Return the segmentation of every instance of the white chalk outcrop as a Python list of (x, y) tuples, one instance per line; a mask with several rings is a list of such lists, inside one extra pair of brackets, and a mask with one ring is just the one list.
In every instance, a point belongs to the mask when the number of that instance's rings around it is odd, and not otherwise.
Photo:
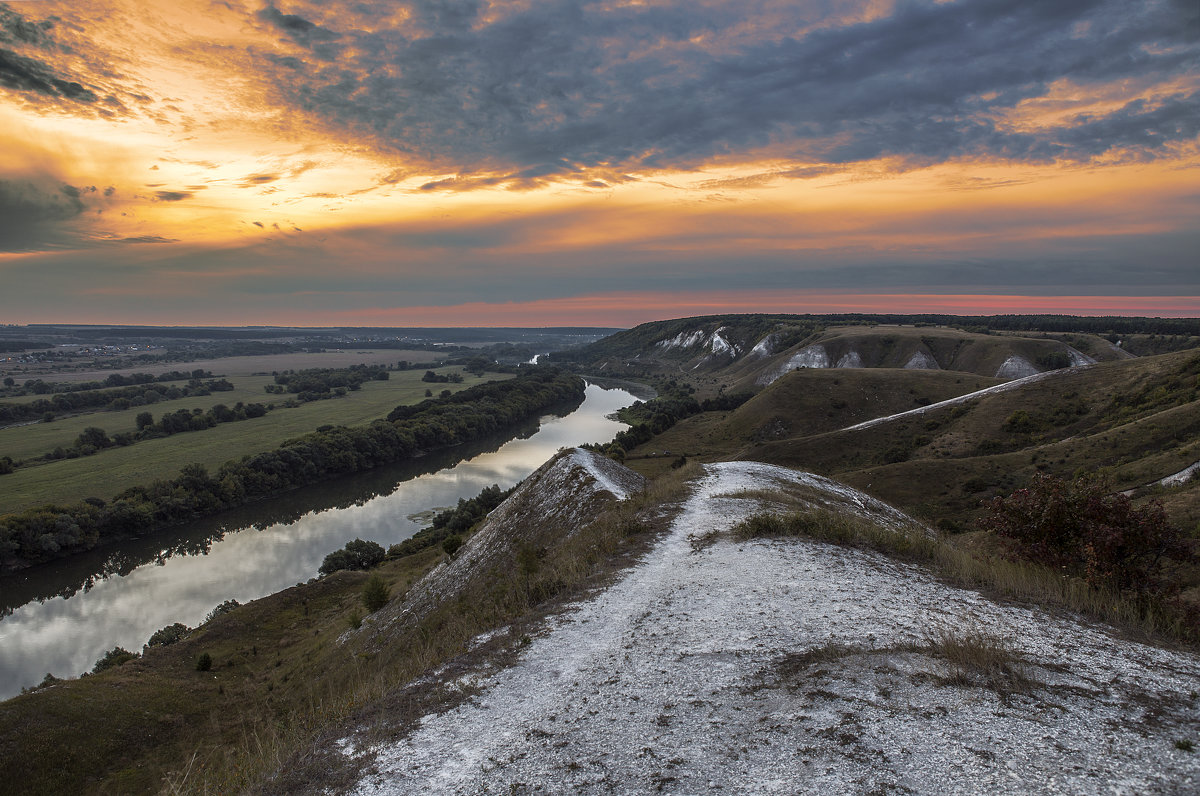
[(1022, 378), (1036, 374), (1040, 372), (1034, 365), (1024, 358), (1016, 354), (1012, 354), (1000, 365), (995, 374), (997, 378), (1015, 379)]
[(489, 514), (481, 528), (459, 549), (454, 557), (431, 571), (400, 601), (387, 605), (370, 625), (363, 625), (363, 631), (382, 639), (393, 624), (417, 622), (444, 602), (454, 598), (472, 578), (482, 577), (511, 558), (518, 544), (529, 544), (539, 548), (550, 541), (573, 535), (615, 500), (624, 500), (644, 488), (644, 479), (626, 467), (591, 451), (577, 448), (560, 453), (532, 474), (499, 506)]
[(701, 330), (696, 330), (689, 332), (681, 332), (672, 338), (658, 342), (656, 346), (664, 351), (668, 351), (676, 349), (685, 349), (694, 347), (703, 343), (706, 336), (705, 332)]
[(940, 367), (934, 358), (926, 352), (922, 351), (915, 351), (903, 367), (906, 369), (917, 369), (940, 370)]
[(799, 368), (830, 368), (830, 358), (824, 346), (815, 344), (803, 348), (780, 365), (763, 373), (757, 380), (757, 384), (764, 385), (772, 383), (787, 373)]
[(739, 354), (736, 346), (730, 343), (727, 339), (722, 336), (722, 332), (726, 331), (725, 327), (721, 327), (714, 332), (710, 340), (710, 349), (713, 354), (724, 354), (735, 357)]
[(864, 368), (863, 361), (859, 353), (855, 350), (851, 350), (842, 356), (835, 365), (836, 368)]
[(778, 341), (778, 334), (769, 334), (757, 343), (749, 352), (748, 357), (755, 359), (767, 357), (775, 353), (775, 346)]

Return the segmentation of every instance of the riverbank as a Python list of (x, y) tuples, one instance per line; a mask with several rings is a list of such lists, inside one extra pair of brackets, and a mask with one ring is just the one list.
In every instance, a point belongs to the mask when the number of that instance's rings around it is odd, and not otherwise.
[(95, 547), (105, 539), (144, 535), (180, 523), (331, 478), (413, 458), (490, 434), (522, 421), (563, 400), (583, 400), (585, 381), (552, 369), (539, 369), (507, 381), (481, 384), (458, 393), (394, 409), (385, 420), (365, 426), (325, 428), (288, 441), (276, 449), (225, 463), (211, 476), (203, 465), (187, 465), (177, 478), (126, 489), (109, 502), (92, 498), (69, 506), (44, 506), (0, 518), (0, 568), (11, 571)]
[(325, 555), (358, 537), (387, 547), (404, 541), (430, 522), (422, 512), (436, 513), (495, 484), (508, 490), (561, 448), (610, 438), (626, 426), (609, 416), (635, 399), (629, 393), (588, 385), (582, 405), (558, 404), (507, 433), (410, 461), (339, 478), (174, 528), (163, 534), (111, 545), (0, 579), (4, 612), (0, 614), (0, 699), (41, 681), (48, 671), (60, 677), (79, 675), (116, 644), (135, 651), (159, 628), (178, 622), (195, 627), (215, 605), (232, 598), (245, 603), (312, 579)]

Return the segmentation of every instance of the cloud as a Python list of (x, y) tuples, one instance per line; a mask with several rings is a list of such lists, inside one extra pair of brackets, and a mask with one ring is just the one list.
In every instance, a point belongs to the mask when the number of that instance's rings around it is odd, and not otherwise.
[(175, 239), (152, 235), (146, 235), (142, 236), (121, 238), (118, 242), (122, 243), (139, 244), (171, 243), (179, 241)]
[(1115, 0), (904, 2), (884, 17), (819, 25), (811, 3), (764, 2), (749, 10), (741, 4), (627, 4), (547, 0), (506, 9), (475, 2), (416, 2), (402, 24), (384, 7), (295, 2), (289, 16), (270, 5), (259, 14), (283, 39), (311, 49), (319, 30), (322, 56), (262, 52), (274, 96), (348, 136), (369, 135), (387, 149), (456, 177), (422, 186), (427, 190), (457, 190), (498, 180), (525, 188), (561, 176), (604, 181), (608, 172), (690, 167), (756, 150), (798, 162), (844, 164), (884, 157), (927, 163), (960, 157), (992, 157), (1043, 162), (1059, 159), (1084, 161), (1103, 156), (1155, 157), (1166, 145), (1195, 141), (1195, 86), (1170, 89), (1161, 106), (1129, 104), (1117, 110), (1046, 129), (1017, 130), (1002, 119), (1022, 102), (1044, 96), (1054, 82), (1070, 78), (1083, 90), (1112, 81), (1193, 82), (1200, 59), (1200, 14), (1191, 3)]
[(62, 78), (48, 65), (40, 61), (0, 48), (0, 86), (10, 89), (41, 94), (51, 97), (89, 103), (97, 101), (97, 95), (77, 81)]
[(155, 197), (156, 201), (169, 202), (176, 202), (192, 198), (194, 194), (190, 191), (155, 191)]
[(62, 183), (48, 177), (36, 177), (27, 179), (11, 180), (0, 179), (0, 251), (29, 251), (48, 247), (75, 245), (80, 238), (63, 222), (72, 222), (87, 210), (86, 198), (91, 191)]
[(253, 187), (276, 181), (281, 176), (277, 174), (260, 173), (248, 175), (238, 182), (239, 186), (244, 187)]

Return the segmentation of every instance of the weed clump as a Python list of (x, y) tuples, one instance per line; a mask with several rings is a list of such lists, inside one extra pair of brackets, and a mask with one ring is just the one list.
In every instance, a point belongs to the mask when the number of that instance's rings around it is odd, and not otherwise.
[(195, 665), (196, 671), (202, 672), (206, 672), (211, 670), (213, 662), (211, 655), (207, 652), (205, 652), (198, 656)]
[(951, 668), (951, 674), (945, 681), (948, 685), (982, 686), (1003, 694), (1028, 691), (1033, 683), (1027, 675), (1022, 660), (1006, 640), (977, 629), (963, 631), (942, 627), (927, 633), (925, 651), (929, 654), (947, 661)]

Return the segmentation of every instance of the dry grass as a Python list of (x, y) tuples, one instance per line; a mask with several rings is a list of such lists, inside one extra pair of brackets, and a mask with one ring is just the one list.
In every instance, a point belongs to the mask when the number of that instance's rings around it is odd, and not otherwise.
[(801, 508), (783, 513), (761, 513), (753, 515), (732, 528), (735, 538), (805, 537), (840, 545), (867, 548), (903, 557), (924, 560), (930, 559), (939, 542), (920, 525), (892, 528), (851, 513), (807, 505)]
[(943, 681), (949, 685), (974, 686), (986, 687), (1001, 694), (1030, 691), (1034, 683), (1028, 676), (1024, 662), (1007, 640), (975, 628), (964, 630), (940, 626), (927, 632), (924, 645), (914, 649), (946, 661), (950, 667), (950, 674)]
[(1082, 580), (1034, 563), (1007, 558), (1000, 554), (957, 547), (955, 536), (931, 536), (920, 526), (892, 529), (851, 514), (809, 507), (784, 513), (758, 513), (733, 528), (736, 538), (803, 537), (834, 544), (868, 549), (931, 567), (936, 574), (955, 585), (978, 589), (992, 596), (1063, 608), (1125, 629), (1145, 638), (1195, 644), (1198, 630), (1178, 608), (1162, 599), (1092, 587)]

